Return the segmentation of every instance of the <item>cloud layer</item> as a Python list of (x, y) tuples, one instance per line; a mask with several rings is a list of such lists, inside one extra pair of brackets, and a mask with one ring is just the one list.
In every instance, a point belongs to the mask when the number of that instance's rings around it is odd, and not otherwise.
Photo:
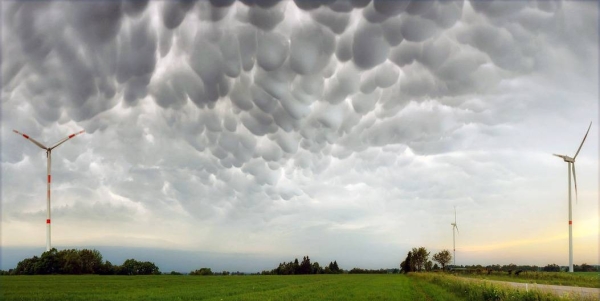
[[(546, 156), (552, 152), (573, 152), (590, 119), (597, 125), (598, 37), (596, 4), (587, 2), (415, 1), (232, 1), (102, 2), (7, 2), (2, 5), (2, 202), (3, 244), (11, 245), (43, 243), (43, 230), (38, 224), (45, 217), (44, 156), (33, 146), (10, 133), (13, 127), (43, 141), (57, 139), (84, 128), (87, 133), (61, 146), (53, 157), (55, 244), (109, 244), (113, 237), (132, 237), (132, 244), (229, 252), (324, 253), (371, 244), (398, 250), (419, 244), (448, 249), (451, 211), (455, 204), (473, 225), (491, 225), (464, 238), (468, 246), (494, 242), (488, 237), (511, 240), (496, 230), (508, 219), (516, 234), (519, 224), (540, 236), (539, 224), (523, 221), (522, 208), (549, 207), (533, 219), (563, 231), (564, 218), (550, 216), (564, 213), (566, 182), (563, 163)], [(593, 131), (578, 160), (580, 197), (579, 219), (597, 219), (597, 165), (597, 134)], [(26, 231), (33, 233), (25, 243), (16, 238)], [(27, 222), (26, 230), (15, 230)]]

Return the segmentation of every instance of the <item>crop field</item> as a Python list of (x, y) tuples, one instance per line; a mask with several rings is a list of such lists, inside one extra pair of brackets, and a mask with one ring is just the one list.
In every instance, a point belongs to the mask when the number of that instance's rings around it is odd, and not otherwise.
[(322, 275), (288, 276), (174, 276), (167, 275), (153, 276), (91, 276), (0, 276), (1, 300), (8, 300), (462, 300), (447, 292), (437, 285), (402, 275)]
[(524, 272), (519, 275), (509, 275), (505, 272), (494, 272), (490, 275), (484, 274), (459, 274), (462, 276), (472, 278), (495, 280), (503, 281), (529, 283), (559, 285), (585, 287), (600, 288), (600, 272), (579, 272), (575, 273), (557, 272)]
[(99, 276), (95, 275), (81, 276), (0, 276), (0, 299), (5, 300), (564, 300), (549, 294), (529, 293), (519, 292), (490, 285), (468, 284), (454, 276), (442, 275), (435, 275), (431, 273), (417, 273), (406, 275), (313, 275), (291, 276), (181, 276), (164, 275), (144, 276)]

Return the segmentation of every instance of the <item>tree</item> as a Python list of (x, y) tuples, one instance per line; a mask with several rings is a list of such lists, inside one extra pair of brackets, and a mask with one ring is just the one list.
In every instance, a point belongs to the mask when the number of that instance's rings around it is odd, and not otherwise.
[(79, 256), (81, 259), (81, 272), (84, 274), (95, 274), (99, 273), (102, 263), (102, 256), (99, 251), (95, 250), (83, 249), (79, 251)]
[(337, 261), (335, 261), (332, 263), (331, 261), (328, 267), (330, 273), (335, 274), (341, 273), (341, 271), (337, 263)]
[(416, 269), (416, 271), (422, 271), (425, 265), (429, 258), (429, 253), (426, 248), (422, 247), (418, 247), (420, 248), (413, 248), (412, 251), (412, 261)]
[(451, 261), (452, 257), (451, 253), (447, 250), (445, 249), (433, 255), (433, 260), (437, 262), (441, 265), (442, 270), (444, 270), (446, 265)]
[(431, 271), (433, 266), (433, 264), (431, 260), (428, 260), (425, 264), (425, 270), (427, 271)]
[(213, 273), (210, 268), (201, 268), (201, 269), (190, 272), (189, 275), (196, 275), (205, 276), (209, 276), (213, 275)]
[(50, 250), (42, 253), (40, 260), (37, 267), (37, 274), (57, 274), (61, 272), (62, 264), (61, 259), (58, 255), (58, 252), (56, 248), (53, 248)]
[(298, 274), (311, 274), (311, 270), (312, 266), (311, 265), (310, 259), (308, 256), (304, 256), (303, 259), (302, 263), (300, 265)]
[(68, 250), (63, 250), (59, 252), (59, 256), (63, 258), (62, 274), (82, 274), (82, 261), (80, 255), (78, 251), (74, 249), (66, 249)]
[(415, 271), (414, 270), (414, 266), (412, 262), (412, 258), (413, 256), (411, 251), (409, 251), (405, 260), (401, 263), (400, 268), (401, 270), (404, 274)]
[(23, 260), (18, 263), (16, 269), (15, 267), (14, 274), (17, 275), (33, 275), (38, 274), (38, 273), (40, 258), (36, 256), (35, 256), (31, 258), (27, 258)]
[(312, 274), (323, 274), (323, 268), (321, 268), (318, 262), (314, 262), (312, 265), (311, 270)]
[(560, 266), (559, 266), (556, 264), (549, 264), (543, 268), (543, 271), (550, 272), (560, 272)]
[(435, 263), (432, 268), (434, 269), (432, 270), (439, 270), (440, 268), (437, 263)]

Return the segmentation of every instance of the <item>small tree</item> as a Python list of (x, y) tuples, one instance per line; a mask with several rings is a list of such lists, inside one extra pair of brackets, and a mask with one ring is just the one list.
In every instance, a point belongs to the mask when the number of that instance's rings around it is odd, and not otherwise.
[(431, 260), (430, 260), (426, 262), (425, 265), (425, 270), (427, 271), (431, 271), (433, 267), (433, 264)]
[(433, 260), (437, 262), (441, 265), (442, 270), (444, 270), (446, 265), (451, 261), (452, 257), (451, 253), (447, 250), (445, 249), (433, 255)]
[(414, 270), (413, 266), (412, 259), (413, 256), (411, 251), (409, 251), (405, 260), (401, 263), (400, 268), (402, 272), (403, 273), (405, 274), (409, 272), (413, 272)]
[(416, 271), (421, 271), (424, 269), (425, 265), (429, 258), (429, 254), (430, 254), (425, 247), (420, 247), (418, 248), (413, 248), (412, 251), (412, 261), (415, 267)]

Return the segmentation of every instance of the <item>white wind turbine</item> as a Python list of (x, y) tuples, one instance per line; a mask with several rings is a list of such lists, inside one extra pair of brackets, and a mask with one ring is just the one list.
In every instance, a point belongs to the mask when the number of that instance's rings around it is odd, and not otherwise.
[(591, 127), (592, 122), (591, 121), (586, 133), (576, 153), (572, 158), (568, 156), (564, 155), (560, 155), (554, 154), (553, 155), (561, 158), (568, 163), (568, 207), (569, 211), (568, 215), (569, 221), (569, 272), (573, 272), (573, 252), (572, 229), (572, 214), (571, 191), (571, 172), (572, 170), (575, 188), (576, 196), (577, 201), (577, 188), (575, 168), (575, 160), (583, 145)]
[(69, 136), (59, 141), (52, 146), (51, 147), (47, 147), (25, 134), (19, 132), (15, 130), (12, 131), (17, 134), (21, 135), (42, 149), (46, 150), (47, 160), (47, 211), (46, 228), (47, 232), (46, 243), (46, 249), (48, 252), (51, 248), (51, 208), (50, 204), (51, 200), (51, 152), (52, 150), (68, 140), (84, 132), (83, 130), (77, 133), (69, 135)]
[(451, 223), (453, 230), (453, 265), (456, 266), (455, 259), (455, 231), (454, 231), (455, 229), (457, 233), (458, 231), (459, 233), (456, 220), (456, 207), (454, 207), (455, 215), (455, 219), (454, 223)]

